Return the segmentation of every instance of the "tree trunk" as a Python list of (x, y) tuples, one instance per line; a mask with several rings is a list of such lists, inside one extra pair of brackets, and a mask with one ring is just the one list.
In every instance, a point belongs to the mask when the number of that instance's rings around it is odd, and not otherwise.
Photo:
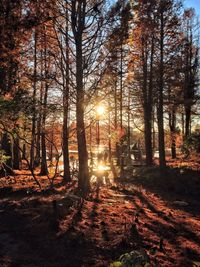
[(20, 169), (20, 156), (19, 143), (19, 139), (20, 138), (16, 137), (13, 144), (13, 169), (18, 170)]
[(46, 156), (47, 156), (46, 153), (46, 144), (45, 135), (45, 131), (43, 128), (41, 136), (41, 149), (42, 153), (41, 166), (40, 174), (41, 176), (43, 175), (47, 175), (48, 173), (47, 163)]
[(35, 164), (35, 167), (38, 167), (40, 165), (41, 151), (41, 115), (40, 113), (37, 123), (37, 128), (36, 143), (36, 149), (35, 162), (34, 166)]
[(68, 121), (68, 96), (65, 95), (65, 91), (63, 94), (63, 130), (63, 155), (64, 173), (63, 178), (65, 182), (69, 182), (71, 181), (70, 172), (69, 152), (69, 146), (68, 142), (69, 138)]
[(182, 113), (181, 116), (181, 128), (182, 132), (181, 130), (182, 134), (182, 140), (184, 140), (185, 136), (185, 120), (184, 113)]
[[(111, 140), (111, 111), (109, 108), (108, 113), (108, 155), (109, 163), (111, 164), (112, 157), (112, 153)], [(110, 108), (111, 104), (110, 96), (109, 94), (108, 103), (108, 104)]]
[(153, 99), (152, 95), (153, 87), (153, 72), (154, 52), (154, 37), (153, 35), (151, 42), (151, 47), (150, 66), (149, 81), (148, 92), (146, 96), (147, 99), (144, 112), (145, 130), (145, 142), (146, 158), (146, 162), (147, 166), (151, 166), (153, 164), (153, 160), (152, 141), (152, 113)]
[(34, 43), (34, 69), (33, 80), (34, 78), (33, 85), (33, 108), (32, 125), (31, 140), (30, 157), (30, 164), (31, 168), (34, 168), (34, 164), (35, 150), (35, 146), (36, 128), (36, 93), (37, 87), (36, 89), (37, 83), (37, 48), (37, 32), (35, 28)]
[(54, 123), (53, 126), (51, 133), (50, 146), (49, 158), (50, 164), (51, 166), (53, 163), (53, 149), (54, 135)]
[(171, 155), (172, 159), (175, 159), (176, 157), (176, 114), (175, 109), (173, 106), (172, 111), (169, 112), (169, 124), (170, 128), (171, 144)]
[(74, 1), (72, 4), (72, 29), (75, 37), (76, 55), (76, 112), (77, 134), (78, 148), (79, 166), (78, 181), (78, 185), (79, 189), (85, 193), (89, 191), (90, 187), (89, 177), (88, 160), (88, 155), (86, 143), (85, 127), (84, 120), (84, 98), (83, 75), (83, 61), (82, 40), (83, 32), (85, 24), (86, 6), (86, 0), (82, 0), (80, 1)]
[[(37, 123), (37, 128), (36, 145), (36, 151), (35, 162), (35, 166), (39, 166), (41, 162), (41, 130), (42, 114), (42, 109), (43, 93), (43, 82), (41, 79), (40, 90), (40, 99), (39, 108), (38, 113), (39, 111)], [(43, 72), (43, 66), (41, 61), (41, 72), (40, 74), (42, 78)], [(43, 56), (43, 54), (41, 50), (41, 59)]]
[(85, 128), (84, 119), (84, 99), (83, 82), (82, 51), (82, 39), (78, 38), (76, 45), (76, 76), (77, 94), (76, 109), (77, 131), (78, 148), (79, 162), (78, 187), (83, 191), (86, 192), (90, 189), (89, 180), (88, 160), (88, 156), (86, 144)]
[(8, 157), (5, 162), (5, 164), (3, 164), (3, 170), (1, 170), (1, 175), (13, 175), (12, 164), (12, 148), (10, 139), (7, 133), (3, 133), (2, 141), (1, 146), (2, 150), (4, 151), (4, 155)]
[(152, 114), (152, 153), (154, 158), (154, 154), (156, 147), (156, 137), (155, 122), (155, 112), (156, 114), (155, 109), (153, 109)]
[(127, 131), (128, 139), (127, 145), (128, 147), (128, 156), (129, 162), (130, 164), (131, 156), (131, 133), (130, 120), (131, 114), (130, 103), (131, 97), (130, 90), (129, 88), (128, 97), (128, 133)]
[(44, 49), (44, 58), (45, 76), (45, 89), (42, 108), (42, 113), (41, 132), (41, 157), (42, 155), (41, 162), (41, 166), (40, 175), (47, 175), (48, 173), (47, 163), (46, 146), (46, 124), (47, 103), (48, 91), (48, 87), (49, 87), (48, 82), (48, 78), (47, 59), (47, 46), (46, 33), (46, 29), (44, 29), (45, 48)]
[(117, 128), (117, 116), (118, 118), (117, 113), (118, 106), (117, 103), (117, 81), (115, 81), (114, 90), (114, 104), (115, 102), (114, 106), (115, 114), (114, 119), (115, 131)]
[(149, 94), (149, 89), (152, 89), (151, 84), (149, 84), (149, 88), (148, 89), (147, 82), (148, 77), (147, 72), (147, 57), (146, 44), (144, 39), (143, 41), (142, 55), (143, 67), (143, 102), (144, 122), (145, 129), (144, 133), (145, 143), (146, 159), (146, 163), (148, 166), (152, 165), (152, 119), (152, 102), (151, 97)]
[(120, 55), (120, 127), (122, 131), (123, 125), (123, 33), (122, 35), (121, 40)]
[(69, 49), (68, 30), (68, 11), (66, 6), (66, 25), (65, 36), (66, 56), (65, 60), (66, 62), (65, 79), (64, 83), (65, 85), (63, 89), (63, 149), (63, 157), (64, 169), (64, 173), (63, 178), (65, 182), (69, 182), (71, 181), (70, 172), (69, 152), (69, 146), (68, 142), (69, 138), (69, 129), (68, 125), (69, 109)]
[[(77, 130), (78, 149), (79, 161), (79, 167), (78, 182), (78, 186), (83, 192), (87, 192), (90, 188), (89, 179), (88, 160), (88, 156), (86, 144), (85, 127), (84, 122), (84, 118), (83, 97), (83, 92), (79, 86), (81, 85), (81, 80), (79, 76), (78, 78), (79, 74), (77, 77), (77, 99), (76, 110)], [(79, 71), (77, 67), (77, 74), (78, 74), (80, 70)]]
[(145, 132), (145, 143), (146, 159), (146, 164), (147, 166), (151, 166), (153, 162), (152, 157), (152, 125), (151, 121), (152, 119), (151, 112), (150, 112), (148, 107), (145, 107), (144, 116)]
[(24, 142), (22, 149), (22, 160), (25, 160), (26, 158), (26, 144)]
[(165, 152), (165, 148), (164, 129), (163, 108), (163, 89), (164, 83), (163, 79), (164, 75), (164, 63), (163, 59), (164, 51), (164, 28), (163, 5), (162, 7), (163, 2), (161, 1), (160, 21), (160, 57), (159, 76), (159, 82), (158, 101), (157, 113), (158, 123), (158, 136), (159, 156), (159, 165), (161, 169), (165, 169), (166, 165)]
[(191, 114), (191, 107), (186, 106), (185, 109), (185, 139), (189, 136), (190, 132), (190, 128)]

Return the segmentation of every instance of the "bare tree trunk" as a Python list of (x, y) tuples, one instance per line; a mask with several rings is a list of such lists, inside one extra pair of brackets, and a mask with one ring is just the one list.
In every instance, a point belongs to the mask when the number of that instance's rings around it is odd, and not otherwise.
[[(111, 113), (110, 115), (111, 111), (109, 109), (108, 114), (108, 136), (109, 134), (108, 139), (109, 137), (108, 142), (108, 150), (109, 148), (108, 154), (109, 162), (111, 165), (112, 154), (111, 139)], [(109, 94), (109, 99), (108, 104), (110, 108), (110, 96)]]
[(78, 148), (79, 164), (78, 185), (79, 189), (85, 193), (89, 191), (90, 187), (89, 177), (88, 160), (88, 155), (86, 143), (85, 127), (84, 118), (84, 97), (83, 74), (83, 62), (82, 39), (85, 22), (86, 2), (85, 0), (80, 0), (72, 2), (72, 29), (75, 37), (76, 55), (76, 111), (77, 133)]
[[(50, 164), (53, 164), (53, 149), (54, 135), (54, 128), (53, 128), (51, 132), (50, 145), (50, 149), (49, 156)], [(53, 126), (54, 127), (54, 123)]]
[[(39, 115), (38, 113), (37, 128), (36, 144), (36, 148), (35, 165), (38, 166), (39, 166), (41, 161), (41, 130), (42, 114), (42, 109), (43, 93), (43, 82), (41, 79), (40, 86), (40, 101), (38, 111)], [(41, 69), (40, 74), (42, 78), (43, 72), (43, 64), (41, 60)], [(41, 58), (43, 57), (43, 53), (41, 50)]]
[(25, 160), (26, 158), (26, 144), (24, 142), (22, 149), (22, 160)]
[[(117, 131), (118, 127), (118, 96), (117, 98), (118, 93), (117, 86), (117, 80), (115, 81), (114, 94), (114, 103), (115, 101), (114, 112), (115, 110), (114, 119), (115, 131)], [(117, 160), (117, 164), (119, 167), (120, 163), (120, 157), (121, 153), (120, 150), (120, 146), (118, 142), (117, 143), (116, 141), (115, 146)]]
[(114, 118), (115, 124), (114, 123), (115, 126), (115, 131), (117, 128), (117, 107), (118, 109), (117, 100), (117, 81), (115, 81), (114, 90), (114, 95), (115, 109), (115, 118), (114, 116), (115, 120)]
[[(47, 163), (46, 146), (46, 122), (47, 104), (48, 91), (49, 87), (48, 82), (48, 78), (47, 59), (47, 47), (46, 32), (44, 32), (45, 46), (44, 51), (44, 55), (45, 79), (45, 89), (42, 108), (42, 112), (41, 131), (41, 166), (40, 175), (47, 175), (48, 173)], [(45, 28), (44, 31), (46, 30)]]
[(34, 78), (33, 85), (33, 108), (32, 125), (31, 140), (30, 157), (30, 164), (31, 168), (34, 168), (34, 163), (35, 151), (35, 147), (36, 129), (36, 102), (37, 78), (37, 31), (35, 28), (34, 39), (34, 69), (33, 80)]
[[(41, 141), (41, 149), (42, 153), (41, 166), (40, 175), (47, 175), (48, 173), (47, 163), (46, 156), (47, 156), (46, 153), (46, 146), (45, 133), (46, 135), (45, 131), (45, 127), (43, 126), (42, 125), (43, 130), (42, 128)], [(44, 121), (43, 122), (44, 124)]]
[[(63, 149), (62, 147), (63, 152), (63, 156), (64, 172), (63, 178), (65, 182), (69, 182), (71, 181), (70, 172), (69, 152), (69, 146), (68, 142), (69, 138), (68, 119), (68, 92), (64, 91), (63, 94)], [(64, 89), (67, 90), (69, 89)]]
[(147, 65), (147, 53), (146, 49), (147, 49), (145, 40), (143, 40), (143, 49), (142, 53), (143, 69), (143, 103), (144, 119), (144, 123), (145, 129), (144, 133), (145, 143), (146, 159), (146, 163), (148, 166), (152, 165), (152, 100), (150, 95), (149, 94), (149, 90), (152, 90), (152, 85), (150, 81), (149, 85), (149, 89), (148, 87), (147, 78), (148, 80)]
[(128, 144), (127, 142), (128, 148), (128, 158), (130, 161), (131, 157), (131, 134), (130, 121), (131, 111), (130, 107), (130, 103), (131, 95), (130, 90), (129, 88), (128, 97), (128, 134), (127, 132), (128, 136)]
[[(26, 153), (27, 153), (26, 148), (26, 144), (27, 143), (23, 142), (21, 154), (21, 160), (25, 160), (27, 156)], [(26, 119), (23, 124), (23, 137), (25, 141), (26, 135), (26, 130), (27, 124)]]
[(76, 110), (77, 130), (78, 149), (79, 159), (79, 166), (78, 183), (79, 189), (83, 190), (84, 192), (88, 191), (90, 187), (89, 182), (88, 159), (88, 156), (86, 144), (85, 128), (84, 119), (84, 111), (83, 104), (84, 96), (82, 88), (81, 90), (82, 81), (81, 76), (78, 76), (81, 74), (81, 70), (77, 65), (77, 97)]
[(148, 107), (146, 107), (144, 113), (144, 117), (145, 131), (144, 136), (145, 134), (145, 142), (146, 160), (146, 164), (147, 166), (151, 166), (153, 161), (152, 158), (152, 120), (151, 112)]
[(187, 138), (189, 136), (190, 132), (190, 128), (191, 114), (191, 107), (186, 106), (185, 109), (185, 138)]
[(163, 1), (161, 0), (160, 20), (160, 57), (159, 76), (159, 82), (158, 101), (157, 113), (158, 123), (158, 135), (159, 155), (159, 165), (161, 169), (165, 169), (166, 165), (165, 152), (165, 148), (164, 129), (163, 108), (163, 91), (164, 83), (163, 79), (164, 75), (164, 62), (163, 58), (164, 52), (164, 28), (163, 5)]
[(181, 116), (181, 124), (182, 134), (182, 138), (184, 141), (185, 131), (185, 120), (184, 113), (182, 113)]
[[(121, 132), (122, 134), (123, 126), (123, 34), (121, 34), (121, 38), (120, 51), (120, 126)], [(122, 153), (122, 143), (120, 139), (120, 176), (123, 177), (124, 173), (124, 157)]]
[[(154, 37), (153, 35), (151, 42), (151, 48), (150, 65), (149, 82), (149, 86), (146, 85), (146, 90), (148, 90), (147, 94), (145, 94), (146, 98), (145, 106), (144, 111), (145, 131), (145, 144), (146, 158), (146, 162), (147, 166), (151, 166), (153, 164), (153, 160), (152, 141), (152, 115), (153, 99), (152, 95), (153, 87), (153, 72), (154, 52)], [(147, 72), (144, 78), (147, 79)]]
[(121, 41), (120, 54), (120, 127), (122, 131), (123, 125), (123, 37), (121, 37)]
[(69, 129), (68, 125), (69, 109), (69, 49), (68, 30), (68, 10), (66, 6), (66, 21), (65, 40), (65, 44), (66, 54), (65, 52), (66, 58), (65, 57), (66, 64), (65, 79), (64, 83), (65, 85), (63, 89), (63, 149), (63, 157), (64, 169), (64, 173), (63, 178), (65, 182), (69, 182), (71, 181), (70, 172), (69, 152), (69, 146), (68, 142), (69, 138)]
[(40, 160), (41, 154), (40, 156), (41, 150), (41, 116), (40, 114), (37, 122), (37, 128), (36, 143), (36, 148), (35, 163), (35, 167), (39, 166), (40, 162)]
[(190, 77), (190, 68), (189, 51), (190, 48), (189, 41), (187, 41), (186, 48), (186, 58), (185, 75), (184, 96), (185, 104), (184, 102), (185, 118), (185, 127), (184, 131), (185, 135), (184, 138), (186, 139), (189, 135), (189, 129), (191, 113), (191, 107), (188, 103), (189, 94), (190, 88), (190, 81), (189, 83)]
[(152, 116), (152, 152), (153, 156), (156, 148), (156, 138), (155, 123), (155, 109), (153, 109)]
[(20, 156), (19, 143), (19, 139), (20, 138), (16, 137), (15, 142), (13, 144), (13, 169), (18, 170), (20, 169)]
[(176, 157), (176, 117), (175, 106), (174, 108), (173, 106), (172, 111), (169, 112), (169, 124), (170, 128), (171, 144), (171, 155), (172, 159), (175, 159)]

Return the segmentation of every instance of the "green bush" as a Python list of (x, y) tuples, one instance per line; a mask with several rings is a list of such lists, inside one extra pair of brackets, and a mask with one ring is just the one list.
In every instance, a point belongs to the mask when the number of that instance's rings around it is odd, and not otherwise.
[(5, 155), (5, 154), (4, 150), (0, 150), (0, 166), (1, 168), (4, 163), (5, 165), (7, 161), (10, 157)]
[(149, 257), (145, 251), (139, 251), (135, 250), (128, 253), (126, 253), (120, 256), (119, 261), (114, 261), (116, 262), (111, 263), (109, 267), (149, 267), (151, 266), (149, 262)]

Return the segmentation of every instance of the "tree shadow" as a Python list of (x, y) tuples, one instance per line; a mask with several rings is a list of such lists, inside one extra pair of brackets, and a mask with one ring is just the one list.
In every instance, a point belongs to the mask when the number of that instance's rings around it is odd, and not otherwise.
[[(174, 208), (185, 211), (193, 215), (200, 216), (200, 211), (199, 207), (200, 203), (199, 197), (200, 193), (200, 181), (199, 179), (200, 171), (176, 169), (167, 169), (164, 174), (160, 173), (159, 169), (156, 168), (149, 171), (149, 172), (141, 169), (141, 175), (137, 176), (133, 176), (132, 178), (121, 180), (119, 181), (123, 184), (135, 185), (138, 187), (142, 187), (152, 193), (160, 196), (164, 200), (168, 202), (168, 206), (170, 207), (170, 203), (172, 204), (170, 208)], [(187, 203), (189, 205), (178, 205), (175, 207), (173, 203), (175, 200)]]
[[(170, 208), (166, 206), (165, 208), (165, 212), (163, 212), (163, 208), (156, 207), (156, 203), (151, 202), (145, 195), (142, 191), (136, 190), (133, 191), (125, 189), (118, 189), (119, 192), (128, 194), (128, 196), (123, 197), (132, 203), (136, 209), (136, 213), (139, 214), (135, 219), (138, 226), (139, 231), (141, 230), (143, 232), (143, 236), (146, 232), (145, 241), (143, 247), (148, 249), (152, 248), (153, 244), (157, 246), (157, 249), (159, 252), (161, 239), (163, 243), (163, 248), (165, 251), (165, 242), (169, 243), (171, 248), (175, 250), (179, 250), (180, 254), (186, 252), (184, 251), (191, 248), (185, 248), (185, 244), (183, 244), (182, 239), (186, 240), (190, 243), (192, 242), (197, 249), (200, 244), (200, 238), (196, 232), (192, 231), (191, 225), (180, 224), (180, 223), (170, 212)], [(193, 256), (191, 253), (188, 257), (188, 261), (199, 260), (198, 252), (193, 248)], [(172, 261), (174, 260), (167, 251), (168, 260)], [(190, 266), (187, 261), (183, 266)], [(132, 200), (130, 197), (132, 194)], [(191, 262), (189, 264), (193, 264)]]

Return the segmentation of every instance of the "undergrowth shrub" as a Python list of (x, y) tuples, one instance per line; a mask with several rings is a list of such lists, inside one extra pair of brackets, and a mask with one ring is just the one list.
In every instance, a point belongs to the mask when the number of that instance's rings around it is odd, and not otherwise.
[(148, 255), (145, 251), (139, 251), (135, 250), (128, 253), (126, 253), (120, 256), (119, 260), (112, 263), (111, 263), (109, 267), (159, 267), (159, 265), (155, 265), (150, 264), (150, 259)]
[(4, 168), (4, 163), (5, 165), (7, 161), (10, 157), (5, 155), (5, 154), (4, 150), (0, 150), (0, 169)]

